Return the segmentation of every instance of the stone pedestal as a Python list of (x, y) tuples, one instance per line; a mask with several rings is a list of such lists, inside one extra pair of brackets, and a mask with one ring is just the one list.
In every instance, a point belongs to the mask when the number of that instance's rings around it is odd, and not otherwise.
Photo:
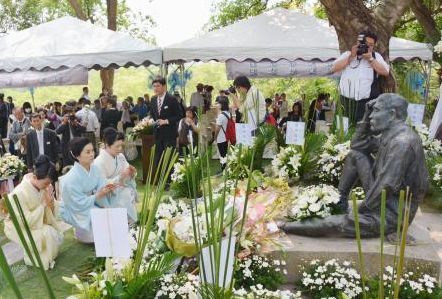
[(143, 135), (141, 136), (142, 144), (142, 165), (143, 177), (142, 182), (145, 183), (147, 179), (150, 166), (150, 163), (154, 161), (150, 161), (151, 151), (155, 143), (155, 139), (154, 135)]
[[(345, 260), (354, 262), (357, 269), (358, 261), (358, 253), (356, 239), (336, 238), (314, 238), (291, 235), (286, 236), (291, 244), (282, 251), (275, 251), (272, 255), (286, 260), (287, 264), (288, 277), (288, 283), (292, 284), (301, 278), (302, 272), (302, 267), (314, 259), (318, 259), (324, 261), (335, 258), (342, 262)], [(416, 245), (407, 245), (405, 253), (405, 268), (409, 270), (416, 269), (418, 266), (421, 271), (433, 276), (440, 281), (442, 277), (441, 269), (442, 261), (442, 241), (434, 238), (433, 224), (431, 221), (431, 214), (424, 214), (418, 211), (415, 219), (409, 229), (409, 234), (417, 240)], [(362, 239), (362, 250), (364, 254), (365, 269), (368, 275), (376, 275), (380, 269), (380, 239)], [(384, 248), (385, 265), (393, 265), (395, 246), (385, 241)]]

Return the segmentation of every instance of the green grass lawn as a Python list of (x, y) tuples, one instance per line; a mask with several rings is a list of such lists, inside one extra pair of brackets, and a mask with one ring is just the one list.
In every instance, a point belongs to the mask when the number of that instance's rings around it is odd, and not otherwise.
[[(80, 269), (81, 265), (87, 262), (88, 258), (94, 256), (94, 246), (82, 244), (76, 241), (73, 235), (73, 230), (71, 229), (65, 232), (64, 238), (65, 238), (56, 261), (54, 269), (46, 272), (50, 280), (56, 296), (56, 298), (66, 298), (71, 292), (73, 286), (66, 283), (62, 278), (62, 276), (71, 276)], [(18, 265), (14, 265), (13, 269), (19, 267), (21, 270), (17, 278), (19, 288), (24, 298), (30, 298), (34, 299), (41, 298), (48, 298), (47, 292), (42, 279), (37, 269), (33, 269), (33, 267), (22, 266), (24, 262), (20, 262)], [(15, 298), (14, 294), (5, 281), (1, 279), (0, 292), (0, 298)]]

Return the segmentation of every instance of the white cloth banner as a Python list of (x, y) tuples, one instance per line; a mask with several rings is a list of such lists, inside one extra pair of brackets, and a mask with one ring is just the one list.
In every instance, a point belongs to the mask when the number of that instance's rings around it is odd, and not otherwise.
[(236, 136), (236, 142), (237, 144), (241, 144), (247, 146), (252, 146), (253, 144), (253, 138), (252, 134), (253, 130), (253, 126), (249, 124), (237, 123), (235, 124)]
[(426, 105), (418, 104), (409, 103), (408, 106), (407, 113), (408, 111), (408, 116), (413, 125), (422, 125), (424, 116), (425, 106)]
[[(345, 134), (347, 134), (349, 126), (349, 118), (347, 117), (342, 117), (343, 129)], [(340, 130), (340, 125), (341, 123), (340, 118), (338, 115), (336, 118), (336, 125), (338, 130)]]
[(331, 72), (333, 61), (324, 62), (318, 61), (309, 61), (299, 60), (291, 61), (283, 59), (275, 62), (270, 60), (257, 62), (249, 60), (243, 62), (239, 62), (235, 60), (226, 60), (226, 66), (227, 76), (229, 80), (231, 80), (238, 76), (242, 75), (253, 78), (293, 77), (301, 77), (334, 76)]
[(91, 210), (91, 218), (96, 255), (98, 257), (112, 257), (129, 258), (131, 254), (131, 251), (129, 243), (129, 234), (127, 214), (127, 210), (124, 208), (95, 208)]
[(9, 73), (7, 72), (0, 72), (0, 88), (8, 88), (31, 87), (49, 86), (68, 85), (86, 85), (88, 82), (88, 70), (84, 67), (75, 67), (73, 68), (61, 68), (56, 70), (34, 71), (17, 71)]
[(305, 127), (305, 123), (303, 122), (295, 122), (289, 121), (288, 123), (287, 121), (286, 140), (286, 144), (292, 144), (299, 145), (303, 146), (304, 144)]
[(436, 133), (437, 133), (438, 128), (442, 121), (442, 84), (440, 87), (440, 91), (439, 100), (435, 111), (429, 128), (430, 136), (432, 138), (434, 138)]

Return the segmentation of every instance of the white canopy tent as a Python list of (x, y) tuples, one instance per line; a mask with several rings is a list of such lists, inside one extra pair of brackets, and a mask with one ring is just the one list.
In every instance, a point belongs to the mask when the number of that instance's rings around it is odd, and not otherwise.
[[(64, 17), (59, 19), (1, 37), (0, 44), (0, 87), (22, 87), (28, 75), (32, 75), (32, 82), (34, 87), (38, 86), (76, 84), (75, 82), (67, 82), (49, 74), (54, 71), (59, 72), (63, 71), (66, 75), (69, 71), (77, 72), (81, 69), (84, 73), (91, 69), (114, 68), (136, 66), (158, 65), (162, 63), (162, 52), (160, 48), (147, 45), (144, 41), (138, 40), (125, 33), (112, 31), (72, 17)], [(83, 82), (78, 84), (83, 84), (84, 76), (78, 76)]]
[[(206, 61), (214, 60), (222, 62), (233, 60), (240, 62), (247, 61), (259, 62), (263, 60), (278, 61), (282, 59), (293, 61), (300, 59), (307, 61), (318, 60), (323, 62), (336, 59), (340, 54), (338, 40), (335, 30), (325, 21), (291, 10), (276, 8), (257, 16), (246, 19), (225, 27), (185, 41), (164, 48), (163, 57), (164, 62), (175, 62)], [(401, 59), (408, 60), (416, 58), (427, 61), (432, 59), (432, 50), (425, 44), (393, 37), (390, 41), (390, 61)]]

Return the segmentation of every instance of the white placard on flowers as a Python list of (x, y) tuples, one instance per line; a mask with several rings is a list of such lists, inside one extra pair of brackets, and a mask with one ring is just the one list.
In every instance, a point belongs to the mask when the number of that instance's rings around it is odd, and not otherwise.
[(253, 138), (252, 136), (253, 126), (249, 124), (237, 123), (235, 124), (236, 136), (236, 142), (237, 144), (241, 144), (247, 146), (252, 146), (253, 144)]
[(129, 234), (127, 214), (126, 208), (96, 208), (91, 210), (91, 217), (96, 255), (98, 257), (112, 257), (129, 258), (131, 254), (131, 250), (129, 242)]
[[(349, 118), (347, 117), (342, 117), (343, 128), (345, 135), (348, 131), (349, 125)], [(337, 116), (336, 125), (337, 125), (337, 129), (340, 130), (340, 125), (341, 123), (340, 118), (341, 117)]]
[(436, 109), (433, 115), (431, 123), (429, 129), (431, 138), (434, 138), (436, 133), (437, 133), (438, 128), (442, 121), (442, 86), (441, 84), (440, 90), (440, 94)]
[[(223, 287), (225, 271), (227, 267), (227, 272), (224, 286), (230, 285), (232, 280), (233, 275), (234, 257), (236, 237), (232, 236), (229, 245), (229, 238), (226, 238), (221, 241), (221, 249), (219, 261), (219, 280), (217, 284), (221, 287)], [(216, 270), (215, 267), (216, 262), (213, 249), (213, 245), (211, 245), (202, 249), (202, 261), (200, 261), (200, 270), (201, 281), (207, 283), (212, 284), (216, 283), (215, 280), (216, 278), (211, 276), (213, 272), (214, 274)], [(206, 273), (204, 277), (203, 271)], [(215, 246), (219, 246), (217, 243)], [(230, 250), (228, 249), (230, 244)], [(229, 256), (227, 256), (229, 250)], [(226, 261), (228, 265), (226, 266)]]
[(287, 123), (286, 140), (286, 144), (304, 145), (305, 126), (305, 122), (295, 122), (289, 121)]
[(423, 122), (425, 106), (426, 105), (409, 103), (408, 106), (407, 113), (408, 111), (408, 116), (411, 121), (413, 125), (421, 125)]

